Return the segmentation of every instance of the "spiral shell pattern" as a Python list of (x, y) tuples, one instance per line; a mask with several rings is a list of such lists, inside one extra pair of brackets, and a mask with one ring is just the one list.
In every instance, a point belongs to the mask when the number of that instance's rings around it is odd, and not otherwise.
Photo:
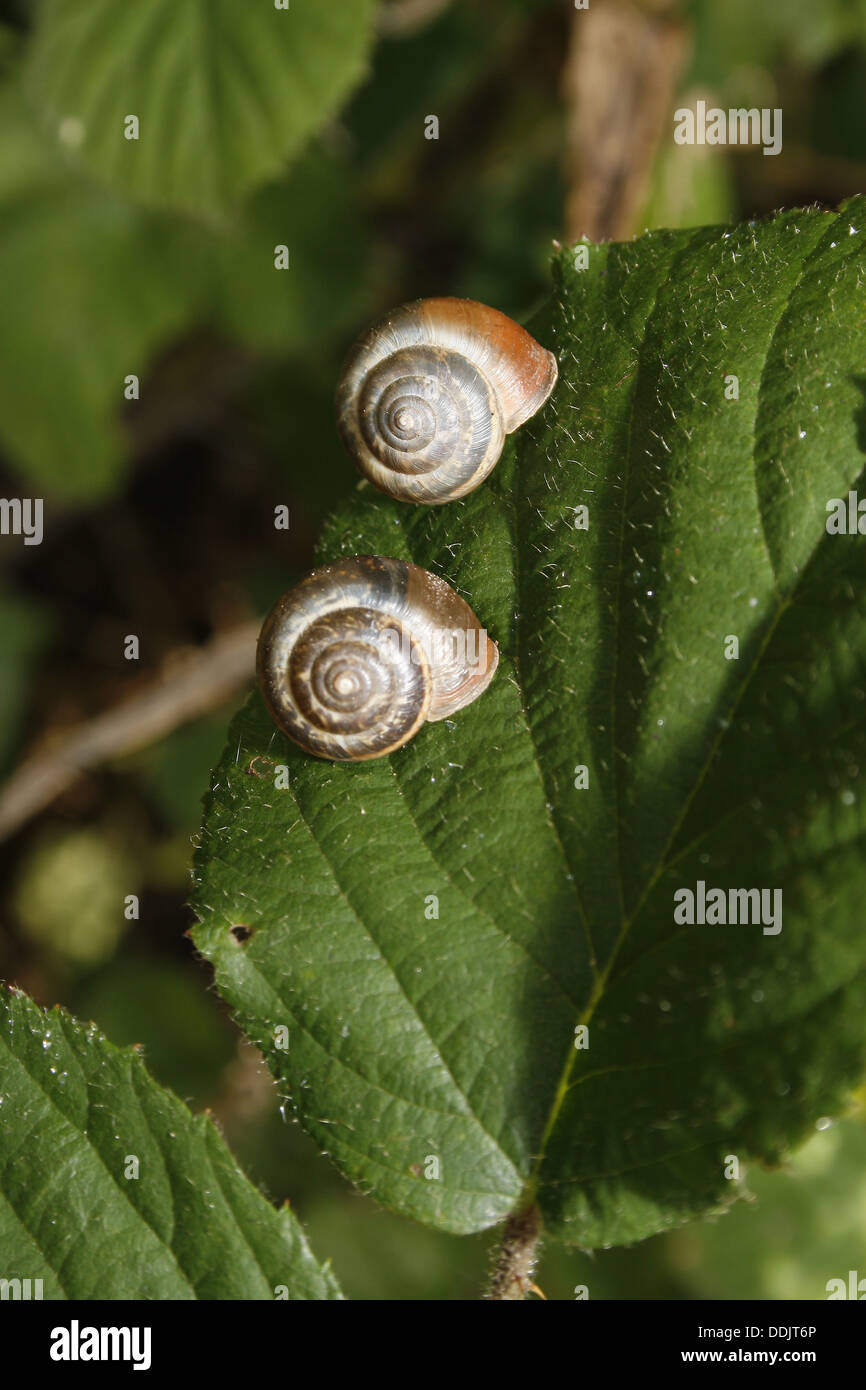
[(387, 474), (406, 475), (399, 481), (410, 488), (417, 475), (424, 475), (422, 486), (429, 491), (447, 485), (453, 495), (480, 470), (492, 447), (501, 448), (505, 433), (498, 403), (488, 383), (468, 359), (455, 352), (428, 346), (423, 353), (411, 348), (402, 349), (375, 365), (364, 379), (359, 400), (358, 424), (367, 449)]
[(532, 415), (548, 397), (557, 379), (557, 361), (524, 330), (498, 311), (465, 299), (429, 299), (403, 307), (370, 331), (357, 345), (346, 364), (337, 393), (338, 426), (346, 448), (360, 469), (379, 489), (399, 499), (419, 503), (439, 504), (461, 497), (484, 480), (499, 458), (506, 436)]
[[(408, 742), (426, 720), (440, 719), (471, 701), (486, 688), (496, 668), (498, 653), (466, 603), (442, 580), (409, 563), (376, 556), (359, 556), (320, 568), (282, 596), (266, 620), (259, 639), (257, 664), (261, 691), (275, 723), (299, 745), (319, 757), (340, 760), (363, 760), (386, 754)], [(435, 639), (444, 631), (468, 632), (479, 639), (468, 644), (474, 658), (472, 662)]]

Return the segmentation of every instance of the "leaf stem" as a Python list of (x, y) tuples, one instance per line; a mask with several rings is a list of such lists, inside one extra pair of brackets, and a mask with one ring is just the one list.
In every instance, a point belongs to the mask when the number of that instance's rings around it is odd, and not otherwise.
[(541, 1225), (540, 1215), (537, 1206), (533, 1204), (513, 1214), (506, 1221), (503, 1238), (485, 1298), (489, 1300), (506, 1301), (523, 1301), (531, 1284), (531, 1278), (537, 1257)]

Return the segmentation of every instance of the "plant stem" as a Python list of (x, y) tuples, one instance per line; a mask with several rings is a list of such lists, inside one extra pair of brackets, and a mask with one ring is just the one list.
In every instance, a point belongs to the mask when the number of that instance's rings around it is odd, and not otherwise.
[(538, 1207), (533, 1205), (509, 1216), (506, 1222), (502, 1241), (488, 1290), (484, 1297), (489, 1300), (523, 1301), (531, 1283), (532, 1274), (537, 1257), (541, 1223)]
[(31, 817), (41, 812), (84, 771), (153, 743), (180, 726), (224, 702), (253, 680), (255, 669), (255, 645), (261, 621), (258, 617), (223, 632), (207, 645), (190, 653), (175, 653), (166, 661), (164, 674), (151, 686), (73, 729), (22, 764), (0, 789), (0, 841), (12, 834)]

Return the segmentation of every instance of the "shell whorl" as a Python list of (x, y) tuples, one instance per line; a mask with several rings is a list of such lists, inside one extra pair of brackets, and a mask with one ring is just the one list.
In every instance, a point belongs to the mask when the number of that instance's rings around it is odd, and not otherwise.
[(557, 360), (522, 328), (500, 312), (470, 300), (439, 298), (417, 301), (393, 312), (360, 340), (347, 361), (337, 391), (337, 423), (345, 445), (361, 472), (379, 489), (400, 500), (438, 505), (462, 496), (480, 484), (498, 461), (506, 435), (524, 423), (548, 398), (557, 380)]
[[(294, 742), (319, 757), (337, 760), (363, 760), (387, 754), (406, 743), (426, 720), (442, 719), (473, 700), (490, 684), (499, 654), (467, 604), (443, 580), (410, 563), (377, 556), (356, 556), (316, 570), (282, 596), (266, 619), (258, 642), (257, 665), (261, 692), (274, 721)], [(443, 640), (450, 633), (464, 636), (462, 641)]]

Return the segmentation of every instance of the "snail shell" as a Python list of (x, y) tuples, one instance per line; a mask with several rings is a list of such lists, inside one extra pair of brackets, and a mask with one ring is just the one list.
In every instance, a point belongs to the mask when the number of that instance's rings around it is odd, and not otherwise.
[(456, 298), (422, 299), (393, 312), (360, 340), (349, 357), (337, 389), (337, 421), (343, 442), (361, 472), (378, 488), (396, 498), (417, 503), (442, 504), (467, 494), (486, 478), (501, 454), (505, 438), (538, 411), (553, 390), (558, 374), (556, 358), (506, 315), (474, 301)]
[(426, 720), (441, 720), (474, 700), (490, 683), (498, 662), (498, 650), (463, 599), (440, 578), (411, 563), (377, 556), (357, 556), (318, 568), (283, 595), (265, 620), (258, 642), (257, 663), (260, 690), (277, 726), (309, 753), (331, 760), (362, 760), (384, 755), (406, 744)]

